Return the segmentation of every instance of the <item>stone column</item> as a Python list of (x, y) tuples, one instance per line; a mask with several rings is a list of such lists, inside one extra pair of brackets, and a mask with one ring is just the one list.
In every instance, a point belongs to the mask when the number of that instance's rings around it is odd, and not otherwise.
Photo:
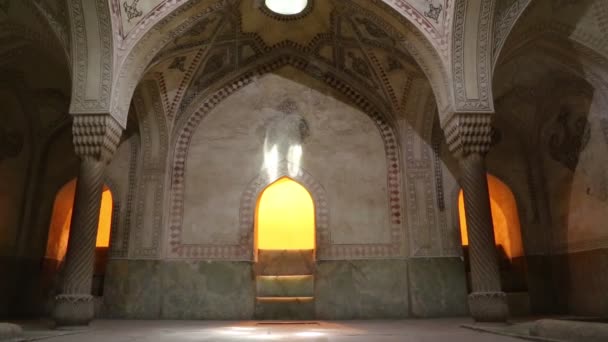
[(106, 165), (109, 161), (117, 148), (122, 130), (118, 123), (109, 114), (101, 114), (85, 115), (74, 115), (73, 124), (73, 140), (76, 152), (81, 159), (68, 244), (65, 262), (65, 276), (61, 294), (57, 296), (53, 313), (53, 318), (58, 326), (75, 326), (86, 325), (94, 318), (94, 302), (91, 294), (95, 252), (95, 247), (103, 185), (103, 173)]
[(501, 291), (501, 286), (498, 256), (496, 251), (485, 163), (485, 155), (489, 150), (491, 142), (491, 129), (492, 113), (454, 113), (445, 122), (443, 127), (448, 145), (452, 153), (457, 157), (461, 170), (461, 183), (464, 193), (465, 213), (468, 231), (470, 270), (471, 268), (472, 292), (468, 298), (470, 312), (475, 321), (490, 322), (501, 322), (507, 320), (508, 310), (505, 293)]

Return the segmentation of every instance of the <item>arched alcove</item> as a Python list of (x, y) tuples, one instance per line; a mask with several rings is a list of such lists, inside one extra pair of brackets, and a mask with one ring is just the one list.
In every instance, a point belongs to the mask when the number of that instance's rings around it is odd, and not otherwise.
[[(191, 107), (200, 107), (178, 123), (176, 145), (174, 149), (172, 173), (172, 208), (170, 222), (169, 253), (178, 258), (193, 257), (250, 260), (252, 256), (254, 215), (259, 192), (268, 184), (268, 175), (247, 184), (250, 175), (259, 173), (264, 164), (265, 136), (283, 141), (279, 136), (272, 135), (274, 124), (284, 117), (288, 121), (295, 117), (302, 117), (296, 122), (305, 123), (306, 140), (302, 145), (301, 168), (307, 170), (323, 191), (334, 196), (334, 201), (322, 201), (315, 188), (286, 169), (284, 175), (288, 175), (308, 188), (315, 200), (317, 227), (317, 255), (318, 259), (379, 257), (399, 254), (402, 226), (401, 220), (400, 163), (396, 141), (391, 124), (363, 96), (356, 96), (354, 104), (341, 96), (332, 96), (334, 85), (316, 79), (301, 68), (300, 61), (296, 57), (276, 60), (258, 70), (251, 71), (260, 77), (253, 83), (247, 78), (239, 78), (229, 92), (223, 90), (221, 96), (212, 95), (208, 101)], [(353, 156), (359, 154), (374, 159), (362, 167)], [(238, 222), (230, 209), (239, 198), (241, 202)], [(263, 99), (259, 106), (251, 108), (240, 105), (249, 99), (257, 101)], [(330, 219), (323, 208), (333, 212)], [(332, 168), (327, 168), (327, 160), (332, 160)], [(276, 93), (272, 98), (264, 96), (270, 92)], [(329, 227), (336, 227), (329, 238)], [(196, 188), (205, 185), (204, 193)], [(378, 230), (370, 231), (368, 226), (374, 226)], [(221, 135), (232, 139), (216, 139)]]
[[(497, 178), (488, 174), (488, 183), (493, 224), (494, 228), (495, 242), (500, 251), (503, 258), (512, 259), (523, 256), (523, 250), (519, 217), (515, 198), (509, 187)], [(468, 241), (463, 192), (461, 189), (458, 197), (459, 217), (460, 221), (462, 245), (467, 247)]]
[[(527, 290), (526, 279), (526, 270), (520, 224), (519, 216), (515, 196), (508, 186), (496, 177), (488, 174), (487, 177), (492, 217), (496, 247), (500, 261), (501, 275), (504, 292), (518, 292)], [(465, 252), (465, 258), (468, 258), (468, 239), (464, 199), (462, 190), (459, 191), (458, 199), (459, 219), (462, 245)]]
[[(52, 214), (49, 226), (49, 230), (45, 255), (45, 269), (46, 273), (53, 277), (57, 274), (64, 261), (67, 251), (77, 180), (73, 179), (60, 188), (55, 197)], [(111, 190), (105, 185), (102, 192), (102, 197), (97, 235), (96, 239), (95, 266), (93, 290), (93, 294), (98, 295), (102, 295), (103, 285), (103, 280), (105, 273), (105, 268), (107, 261), (113, 212), (113, 198)]]
[(315, 209), (312, 197), (305, 187), (288, 177), (283, 177), (266, 187), (260, 195), (257, 204), (255, 226), (255, 243), (256, 249), (271, 250), (308, 250), (315, 249)]

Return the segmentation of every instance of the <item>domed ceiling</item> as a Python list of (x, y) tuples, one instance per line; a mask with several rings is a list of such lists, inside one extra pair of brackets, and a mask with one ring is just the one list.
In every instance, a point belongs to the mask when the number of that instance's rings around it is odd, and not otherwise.
[[(438, 45), (445, 44), (449, 29), (451, 8), (454, 1), (450, 0), (367, 0), (363, 1), (369, 5), (390, 7), (401, 16), (410, 20), (423, 32)], [(187, 1), (156, 0), (110, 0), (113, 14), (119, 30), (120, 36), (125, 39), (140, 28), (169, 12)], [(265, 0), (244, 0), (243, 2), (249, 3), (249, 7), (262, 8)], [(348, 2), (343, 0), (310, 0), (310, 2), (327, 4)], [(200, 0), (204, 2), (212, 2), (205, 0)]]
[(272, 13), (257, 0), (232, 1), (220, 11), (214, 12), (200, 21), (190, 30), (172, 40), (154, 59), (146, 77), (156, 79), (160, 85), (165, 111), (170, 117), (187, 107), (197, 94), (214, 87), (221, 80), (227, 77), (235, 77), (254, 67), (267, 64), (279, 59), (296, 61), (309, 73), (320, 79), (329, 74), (349, 84), (372, 93), (385, 107), (397, 113), (402, 112), (408, 92), (414, 81), (420, 86), (430, 88), (422, 71), (408, 52), (396, 40), (397, 35), (390, 25), (370, 11), (366, 6), (372, 6), (371, 1), (313, 1), (312, 6), (296, 17), (285, 17)]

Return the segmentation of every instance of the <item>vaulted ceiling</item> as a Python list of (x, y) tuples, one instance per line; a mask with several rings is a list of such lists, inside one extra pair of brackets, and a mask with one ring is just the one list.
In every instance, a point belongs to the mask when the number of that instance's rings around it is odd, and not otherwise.
[(264, 11), (248, 10), (256, 1), (246, 0), (227, 7), (203, 19), (186, 32), (176, 37), (163, 48), (152, 62), (146, 77), (156, 79), (161, 86), (164, 106), (168, 116), (175, 116), (177, 111), (185, 109), (196, 95), (210, 88), (223, 78), (245, 72), (254, 66), (272, 62), (279, 58), (296, 58), (307, 64), (307, 68), (320, 75), (331, 73), (369, 92), (393, 112), (401, 113), (406, 105), (407, 93), (415, 80), (422, 86), (430, 88), (423, 72), (408, 51), (398, 44), (389, 32), (382, 28), (366, 9), (352, 4), (348, 6), (335, 6), (334, 2), (320, 2), (305, 17), (293, 22), (280, 21)]
[[(31, 64), (53, 65), (39, 71), (53, 77), (53, 69), (69, 79), (57, 82), (66, 89), (71, 78), (72, 102), (71, 113), (108, 112), (124, 125), (133, 92), (142, 79), (156, 77), (167, 85), (167, 109), (175, 111), (191, 93), (245, 67), (278, 53), (297, 55), (316, 67), (337, 72), (351, 81), (368, 88), (394, 111), (404, 110), (404, 90), (416, 79), (428, 79), (420, 84), (431, 86), (441, 112), (456, 111), (493, 112), (493, 70), (527, 42), (552, 34), (587, 49), (600, 59), (608, 59), (608, 2), (600, 0), (314, 0), (311, 13), (294, 20), (275, 19), (263, 10), (263, 0), (109, 0), (105, 1), (61, 0), (0, 0), (0, 66), (24, 70)], [(588, 55), (578, 47), (574, 50), (580, 55)]]
[[(454, 1), (446, 0), (366, 0), (371, 5), (376, 6), (380, 5), (389, 6), (402, 16), (410, 20), (427, 36), (438, 46), (442, 46), (444, 51), (448, 41), (447, 37), (451, 10)], [(189, 1), (151, 0), (110, 0), (112, 8), (112, 14), (117, 24), (121, 39), (126, 41), (137, 35), (153, 22), (158, 20), (175, 8)], [(247, 12), (257, 12), (252, 10), (262, 7), (263, 0), (244, 1), (242, 8)], [(331, 7), (342, 2), (333, 0), (317, 0), (314, 6)]]

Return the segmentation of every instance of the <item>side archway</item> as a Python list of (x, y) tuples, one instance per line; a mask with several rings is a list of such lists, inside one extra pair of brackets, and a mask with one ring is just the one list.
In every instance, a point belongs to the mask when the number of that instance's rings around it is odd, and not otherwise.
[[(56, 194), (50, 223), (44, 260), (44, 273), (51, 278), (56, 276), (61, 271), (65, 258), (69, 241), (69, 236), (77, 182), (76, 178), (71, 180), (60, 188)], [(95, 261), (93, 292), (94, 295), (103, 295), (103, 282), (110, 244), (110, 237), (112, 229), (117, 217), (114, 213), (118, 211), (114, 201), (111, 189), (106, 185), (104, 185), (100, 209), (99, 221), (96, 240)]]
[[(511, 260), (520, 257), (524, 255), (521, 233), (520, 222), (515, 197), (510, 188), (495, 176), (488, 174), (488, 183), (492, 215), (496, 247), (502, 252), (501, 257)], [(460, 190), (458, 197), (460, 227), (462, 246), (468, 246), (467, 225), (466, 226), (464, 199), (462, 190)]]
[(312, 198), (306, 188), (289, 177), (282, 177), (265, 188), (259, 196), (256, 208), (255, 231), (255, 250), (315, 250), (315, 210)]
[[(522, 238), (519, 213), (516, 198), (510, 188), (498, 178), (490, 174), (487, 175), (495, 243), (500, 265), (502, 289), (506, 292), (525, 292), (527, 289), (525, 253)], [(467, 267), (469, 266), (468, 257), (468, 238), (465, 214), (466, 209), (464, 203), (463, 191), (459, 189), (458, 196), (458, 219), (460, 230), (461, 242)]]
[(327, 197), (325, 190), (309, 173), (300, 168), (299, 172), (295, 174), (289, 172), (289, 168), (287, 163), (282, 163), (278, 168), (276, 176), (270, 178), (267, 173), (262, 173), (250, 182), (247, 188), (243, 193), (241, 200), (239, 212), (239, 230), (242, 246), (249, 246), (245, 253), (254, 257), (254, 252), (253, 245), (254, 239), (253, 234), (256, 223), (256, 210), (258, 207), (258, 200), (267, 188), (279, 180), (285, 178), (289, 178), (303, 186), (309, 193), (313, 203), (314, 213), (315, 240), (314, 244), (319, 254), (324, 253), (329, 247), (331, 239), (329, 229), (329, 209)]

